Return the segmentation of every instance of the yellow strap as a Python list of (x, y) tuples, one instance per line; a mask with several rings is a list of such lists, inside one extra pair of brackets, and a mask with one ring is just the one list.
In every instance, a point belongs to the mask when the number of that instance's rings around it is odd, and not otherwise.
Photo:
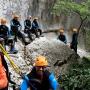
[(0, 48), (3, 53), (7, 58), (12, 66), (16, 72), (16, 73), (21, 74), (21, 71), (17, 65), (15, 65), (15, 64), (8, 54), (6, 50), (5, 50), (1, 44), (0, 43)]

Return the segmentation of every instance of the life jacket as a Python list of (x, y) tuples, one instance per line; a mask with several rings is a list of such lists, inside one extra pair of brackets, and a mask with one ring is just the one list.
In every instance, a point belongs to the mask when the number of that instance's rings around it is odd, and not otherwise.
[(0, 54), (0, 89), (2, 89), (6, 87), (7, 87), (8, 83), (8, 82), (5, 70), (4, 66), (2, 64), (2, 59)]
[(41, 84), (31, 82), (30, 78), (31, 79), (37, 79), (37, 75), (36, 72), (34, 72), (35, 67), (32, 72), (28, 75), (29, 81), (32, 85), (34, 85), (34, 87), (30, 87), (32, 88), (30, 89), (33, 90), (35, 89), (33, 88), (36, 87), (37, 89), (36, 90), (49, 90), (51, 85), (50, 84), (49, 80), (50, 72), (46, 71), (44, 72), (43, 79)]
[[(32, 80), (36, 78), (35, 68), (32, 69), (34, 70), (30, 71), (32, 72), (28, 74), (23, 81), (20, 87), (21, 89), (19, 90), (27, 90), (29, 88), (32, 90), (49, 90), (49, 89), (53, 90), (57, 90), (57, 86), (58, 84), (53, 74), (49, 72), (46, 70), (45, 70), (44, 74), (44, 78), (42, 84), (36, 83), (38, 84), (32, 83), (31, 79)], [(36, 86), (36, 87), (35, 88), (35, 86)]]
[[(36, 86), (37, 89), (36, 90), (49, 90), (49, 89), (54, 90), (56, 90), (57, 84), (56, 86), (57, 83), (55, 78), (52, 73), (51, 73), (47, 70), (44, 71), (44, 75), (42, 76), (44, 76), (41, 84), (38, 83), (34, 84), (36, 83), (31, 82), (31, 78), (32, 79), (36, 78), (37, 80), (37, 76), (35, 72), (36, 72), (34, 67), (31, 72), (32, 73), (30, 73), (27, 75), (29, 79), (30, 82), (28, 83), (33, 83), (32, 85)], [(33, 87), (29, 87), (32, 89), (30, 90), (35, 90), (34, 88)]]

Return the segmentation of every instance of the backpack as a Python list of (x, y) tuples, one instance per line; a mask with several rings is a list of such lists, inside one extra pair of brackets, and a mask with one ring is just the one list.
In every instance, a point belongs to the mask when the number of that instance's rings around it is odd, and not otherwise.
[(0, 54), (0, 89), (2, 89), (6, 87), (7, 87), (8, 83), (8, 82), (5, 69), (3, 65), (2, 64), (2, 59)]

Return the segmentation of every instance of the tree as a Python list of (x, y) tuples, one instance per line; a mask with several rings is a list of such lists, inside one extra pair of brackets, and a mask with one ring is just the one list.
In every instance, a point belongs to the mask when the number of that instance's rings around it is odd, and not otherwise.
[(77, 1), (77, 2), (74, 0), (57, 0), (57, 1), (54, 6), (53, 9), (53, 13), (58, 15), (59, 14), (60, 15), (62, 13), (66, 15), (70, 15), (72, 13), (77, 13), (75, 14), (79, 15), (81, 22), (80, 26), (78, 28), (78, 34), (80, 30), (80, 29), (82, 26), (85, 20), (90, 19), (90, 0), (85, 0), (80, 2), (80, 0)]

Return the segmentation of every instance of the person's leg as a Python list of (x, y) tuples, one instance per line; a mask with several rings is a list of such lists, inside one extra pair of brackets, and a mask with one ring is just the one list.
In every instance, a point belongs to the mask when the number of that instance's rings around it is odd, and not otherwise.
[(31, 33), (28, 29), (27, 33), (30, 40), (33, 41), (31, 34)]
[(13, 29), (12, 31), (14, 36), (15, 36), (14, 39), (16, 43), (17, 41), (17, 30)]
[(37, 38), (39, 37), (38, 32), (38, 31), (34, 29), (34, 32)]
[(42, 30), (40, 29), (38, 29), (38, 30), (41, 36), (42, 33)]
[(74, 46), (74, 50), (77, 54), (77, 45)]
[(16, 53), (19, 52), (15, 49), (15, 45), (14, 38), (12, 37), (8, 39), (8, 44), (10, 48), (10, 51), (8, 52), (12, 53)]
[(23, 43), (26, 45), (30, 43), (28, 42), (26, 42), (24, 34), (22, 32), (18, 31), (18, 38), (21, 38)]

